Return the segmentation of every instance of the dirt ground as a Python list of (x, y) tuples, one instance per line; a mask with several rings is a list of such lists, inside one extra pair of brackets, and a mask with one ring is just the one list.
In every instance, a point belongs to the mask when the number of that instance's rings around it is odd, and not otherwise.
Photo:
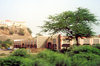
[(34, 53), (38, 53), (47, 49), (43, 48), (34, 48), (30, 50), (32, 51), (30, 52)]
[(11, 50), (0, 50), (0, 57), (4, 57), (9, 55), (11, 52)]
[(0, 50), (0, 54), (4, 53), (7, 54), (8, 54), (12, 51), (6, 50)]

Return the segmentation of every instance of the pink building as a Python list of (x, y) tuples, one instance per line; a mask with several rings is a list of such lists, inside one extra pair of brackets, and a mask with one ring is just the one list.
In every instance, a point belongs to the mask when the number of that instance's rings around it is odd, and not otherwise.
[[(31, 40), (24, 40), (17, 42), (19, 41), (14, 41), (14, 46), (19, 45), (21, 45), (15, 48), (46, 48), (56, 50), (60, 50), (64, 48), (67, 48), (68, 47), (76, 44), (76, 40), (75, 39), (69, 40), (69, 38), (65, 36), (61, 36), (59, 33), (58, 35), (48, 36), (38, 36), (35, 38)], [(82, 37), (84, 38), (78, 38), (79, 40), (79, 44), (82, 45), (91, 45), (100, 44), (100, 37), (99, 36), (96, 36), (88, 38)]]

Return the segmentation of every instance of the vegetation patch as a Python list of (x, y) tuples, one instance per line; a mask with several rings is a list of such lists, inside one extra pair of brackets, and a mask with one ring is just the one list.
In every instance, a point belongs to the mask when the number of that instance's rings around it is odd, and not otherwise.
[(12, 41), (9, 39), (5, 40), (7, 41), (0, 41), (0, 48), (5, 49), (7, 49), (12, 45)]
[(25, 34), (23, 29), (20, 29), (18, 34), (20, 35), (24, 35)]
[(32, 66), (99, 66), (100, 64), (100, 49), (96, 48), (98, 47), (92, 46), (86, 46), (88, 45), (84, 46), (85, 45), (81, 46), (75, 46), (71, 47), (68, 49), (66, 49), (65, 53), (61, 53), (56, 51), (49, 50), (45, 50), (36, 55), (34, 55), (27, 53), (27, 50), (23, 49), (19, 49), (14, 51), (10, 56), (3, 58), (0, 59), (0, 65), (3, 66), (29, 66), (27, 65)]

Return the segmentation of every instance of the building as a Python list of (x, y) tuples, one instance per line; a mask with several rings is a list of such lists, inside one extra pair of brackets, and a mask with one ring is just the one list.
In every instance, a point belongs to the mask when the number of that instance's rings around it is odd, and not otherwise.
[(5, 26), (3, 27), (12, 26), (21, 27), (21, 28), (26, 26), (24, 21), (18, 21), (6, 20), (0, 20), (0, 26)]
[[(15, 40), (14, 43), (14, 48), (46, 48), (54, 50), (60, 50), (64, 48), (67, 48), (68, 47), (76, 44), (76, 40), (74, 39), (70, 40), (67, 36), (61, 36), (59, 33), (58, 35), (48, 36), (38, 36), (31, 40)], [(99, 36), (96, 36), (88, 38), (82, 37), (84, 38), (78, 38), (79, 40), (79, 44), (82, 45), (91, 45), (100, 44), (100, 37)]]
[(36, 46), (34, 44), (34, 40), (29, 40), (17, 39), (18, 40), (14, 40), (14, 49), (19, 48), (27, 48), (25, 49), (30, 48), (36, 48)]

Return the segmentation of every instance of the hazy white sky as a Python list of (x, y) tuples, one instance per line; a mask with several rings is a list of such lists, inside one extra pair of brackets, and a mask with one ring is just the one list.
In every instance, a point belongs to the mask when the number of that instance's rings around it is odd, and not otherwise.
[[(24, 21), (26, 22), (28, 27), (32, 30), (33, 34), (32, 33), (33, 37), (36, 33), (40, 32), (41, 29), (36, 26), (40, 26), (44, 24), (44, 20), (46, 20), (49, 15), (52, 15), (63, 12), (63, 11), (72, 10), (72, 11), (76, 10), (76, 8), (80, 7), (87, 8), (91, 11), (90, 12), (94, 13), (100, 21), (100, 0), (0, 0), (0, 20), (5, 20), (7, 19), (19, 21)], [(95, 26), (93, 27), (95, 32), (98, 34), (100, 34), (100, 28), (99, 26), (97, 27)]]

